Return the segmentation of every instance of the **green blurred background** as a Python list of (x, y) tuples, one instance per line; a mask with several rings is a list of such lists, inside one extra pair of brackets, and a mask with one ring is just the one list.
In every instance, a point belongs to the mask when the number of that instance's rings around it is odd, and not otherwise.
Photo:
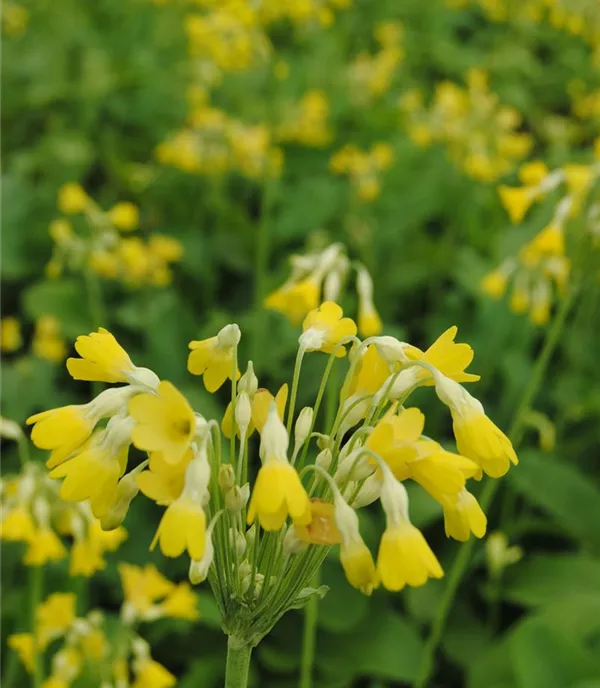
[[(253, 355), (261, 384), (273, 390), (291, 377), (297, 332), (280, 314), (261, 309), (262, 296), (286, 280), (289, 254), (339, 240), (373, 272), (375, 302), (388, 333), (424, 348), (453, 323), (477, 353), (472, 369), (483, 376), (475, 392), (499, 427), (507, 428), (543, 345), (546, 330), (481, 292), (481, 278), (546, 225), (558, 198), (550, 197), (513, 227), (496, 193), (499, 182), (515, 184), (519, 163), (538, 158), (552, 168), (568, 162), (589, 162), (594, 140), (600, 133), (600, 7), (593, 0), (442, 2), (376, 0), (347, 2), (189, 2), (36, 0), (3, 3), (3, 160), (2, 315), (19, 318), (23, 344), (5, 353), (2, 365), (2, 415), (23, 425), (26, 416), (49, 407), (88, 401), (92, 390), (70, 380), (62, 363), (75, 338), (101, 324), (113, 331), (135, 361), (174, 382), (206, 417), (220, 417), (228, 393), (209, 394), (186, 371), (187, 342), (211, 335), (229, 321), (241, 324), (243, 357)], [(545, 442), (531, 425), (520, 450), (521, 464), (505, 478), (488, 516), (490, 532), (499, 528), (524, 555), (497, 580), (491, 575), (484, 544), (478, 543), (444, 631), (432, 686), (484, 688), (599, 688), (600, 682), (600, 398), (598, 260), (589, 259), (596, 276), (582, 284), (533, 407), (550, 421), (557, 442)], [(330, 590), (319, 606), (315, 686), (409, 686), (416, 677), (427, 629), (438, 611), (445, 580), (393, 595), (380, 591), (368, 599), (346, 584), (334, 552), (322, 575)], [(100, 324), (86, 277), (72, 264), (50, 279), (46, 267), (54, 251), (48, 227), (57, 216), (57, 191), (66, 182), (77, 182), (105, 211), (120, 201), (134, 202), (140, 213), (138, 236), (147, 241), (155, 232), (178, 239), (184, 249), (166, 286), (100, 278), (95, 284), (104, 305)], [(206, 586), (200, 591), (202, 620), (194, 626), (162, 619), (144, 631), (156, 658), (177, 675), (183, 688), (221, 684), (225, 642)], [(122, 602), (115, 562), (154, 563), (174, 581), (187, 578), (187, 563), (147, 551), (160, 514), (153, 504), (139, 498), (124, 523), (131, 535), (88, 586), (89, 605), (112, 613)], [(243, 152), (221, 169), (192, 173), (166, 160), (163, 146), (209, 105), (231, 119)], [(253, 686), (297, 686), (301, 647), (301, 612), (290, 612), (253, 655)], [(494, 107), (449, 140), (443, 123), (426, 119), (438, 85), (446, 80), (465, 90), (470, 68), (485, 70)], [(393, 150), (392, 166), (377, 173), (377, 196), (366, 202), (348, 176), (331, 171), (330, 157), (349, 143), (366, 151), (383, 141)], [(464, 159), (474, 141), (495, 153), (503, 128), (493, 113), (506, 105), (519, 114), (512, 132), (529, 136), (530, 150), (506, 157), (500, 173), (481, 178)], [(25, 595), (21, 546), (3, 543), (2, 636), (15, 632)], [(412, 516), (448, 570), (461, 545), (444, 537), (440, 510), (421, 492), (413, 491)], [(68, 349), (50, 362), (39, 344), (39, 320), (51, 315)], [(418, 399), (437, 437), (452, 437), (447, 415), (425, 392)], [(301, 116), (300, 101), (308, 91), (319, 91), (327, 106), (326, 127)], [(48, 589), (68, 589), (66, 562), (48, 567)], [(3, 474), (19, 470), (15, 449), (3, 442)], [(367, 513), (364, 524), (366, 540), (373, 547), (380, 515)], [(282, 160), (280, 175), (262, 174), (271, 147)], [(416, 88), (423, 95), (423, 110), (408, 110), (402, 104)], [(307, 378), (318, 384), (322, 361), (308, 362)], [(425, 147), (414, 125), (426, 123), (432, 140)], [(251, 126), (260, 126), (269, 143), (253, 143)], [(316, 390), (306, 383), (299, 404), (311, 403)], [(396, 27), (383, 42), (375, 37), (382, 24)], [(349, 289), (342, 306), (355, 313), (355, 298)], [(189, 15), (203, 18), (202, 32), (194, 28)], [(256, 170), (244, 163), (256, 154)], [(23, 673), (14, 686), (28, 685)]]

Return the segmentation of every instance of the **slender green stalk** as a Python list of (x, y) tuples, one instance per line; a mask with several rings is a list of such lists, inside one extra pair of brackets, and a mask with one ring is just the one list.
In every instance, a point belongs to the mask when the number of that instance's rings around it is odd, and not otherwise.
[(42, 566), (32, 566), (29, 570), (29, 600), (30, 624), (33, 640), (33, 657), (32, 688), (41, 688), (43, 680), (43, 650), (37, 645), (36, 622), (36, 613), (38, 605), (41, 603), (43, 595), (44, 577), (44, 570)]
[(232, 635), (228, 635), (225, 683), (223, 688), (245, 688), (248, 684), (248, 678), (252, 648), (250, 644), (245, 644), (243, 640)]
[(273, 194), (274, 179), (266, 177), (264, 184), (262, 201), (261, 214), (256, 237), (255, 256), (254, 301), (254, 321), (252, 347), (252, 359), (255, 363), (259, 362), (261, 355), (264, 331), (264, 300), (266, 293), (266, 281), (269, 252), (269, 234)]
[[(311, 688), (315, 653), (318, 613), (318, 595), (313, 595), (305, 606), (304, 615), (303, 641), (301, 669), (299, 688)], [(320, 568), (314, 575), (312, 581), (312, 587), (318, 588), (320, 581)]]
[(108, 319), (102, 293), (102, 288), (97, 275), (91, 269), (87, 268), (83, 271), (86, 286), (88, 301), (92, 323), (95, 328), (108, 326)]
[[(552, 355), (556, 347), (567, 317), (574, 303), (577, 289), (572, 288), (561, 303), (547, 334), (543, 348), (515, 412), (508, 434), (516, 448), (522, 439), (525, 426), (525, 416), (542, 382)], [(434, 669), (434, 658), (456, 593), (469, 564), (475, 541), (472, 537), (461, 547), (448, 575), (443, 597), (440, 603), (425, 646), (419, 677), (414, 684), (415, 688), (425, 688)], [(488, 511), (500, 483), (499, 481), (487, 479), (479, 500), (484, 513)]]
[(299, 382), (300, 372), (305, 351), (301, 346), (298, 350), (295, 362), (288, 413), (287, 428), (288, 435), (291, 435), (293, 423), (296, 400)]

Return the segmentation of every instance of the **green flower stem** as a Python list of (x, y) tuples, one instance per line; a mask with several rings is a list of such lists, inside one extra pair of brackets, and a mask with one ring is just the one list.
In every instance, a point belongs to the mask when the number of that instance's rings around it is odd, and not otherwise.
[(303, 359), (305, 352), (304, 348), (301, 346), (298, 350), (295, 362), (288, 413), (287, 428), (288, 435), (291, 435), (293, 424), (295, 407), (301, 368)]
[[(516, 410), (508, 435), (516, 448), (521, 442), (526, 424), (526, 413), (539, 389), (563, 329), (567, 317), (575, 301), (577, 289), (572, 287), (561, 303), (548, 330), (542, 351), (539, 357)], [(442, 599), (425, 645), (419, 677), (414, 684), (415, 688), (425, 688), (434, 669), (434, 660), (454, 598), (469, 564), (475, 541), (471, 537), (461, 548), (451, 567)], [(487, 513), (501, 482), (488, 479), (485, 484), (480, 497), (481, 508)]]
[(98, 276), (89, 268), (84, 269), (84, 276), (87, 292), (88, 301), (92, 323), (95, 328), (108, 326), (108, 320), (102, 292), (102, 288)]
[(228, 639), (225, 681), (224, 688), (245, 688), (248, 684), (248, 679), (252, 647), (241, 639), (229, 634)]
[(266, 277), (269, 254), (269, 243), (270, 237), (269, 232), (272, 207), (274, 179), (267, 177), (264, 183), (260, 221), (258, 228), (256, 239), (254, 293), (254, 321), (252, 347), (252, 359), (256, 365), (260, 360), (263, 342), (265, 313), (264, 300), (266, 293)]
[(33, 637), (33, 659), (32, 688), (41, 688), (43, 680), (43, 650), (37, 646), (36, 629), (36, 613), (38, 605), (41, 603), (43, 595), (44, 579), (44, 570), (42, 566), (32, 566), (29, 571), (29, 601), (30, 623), (31, 632)]
[[(313, 595), (306, 605), (304, 612), (304, 617), (303, 640), (301, 670), (299, 688), (311, 688), (312, 684), (313, 664), (314, 664), (317, 628), (318, 612), (318, 595)], [(314, 575), (312, 580), (311, 587), (318, 588), (320, 583), (320, 569)]]

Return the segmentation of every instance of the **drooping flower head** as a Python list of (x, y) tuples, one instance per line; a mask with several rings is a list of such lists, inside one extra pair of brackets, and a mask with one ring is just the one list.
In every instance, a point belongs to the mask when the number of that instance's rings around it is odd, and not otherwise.
[(352, 319), (343, 317), (343, 311), (340, 306), (333, 302), (325, 302), (317, 309), (310, 312), (305, 319), (303, 325), (303, 333), (299, 340), (301, 348), (307, 351), (322, 351), (330, 354), (334, 352), (337, 357), (345, 357), (346, 351), (343, 346), (338, 346), (341, 341), (356, 335), (357, 330), (356, 325)]
[(191, 351), (188, 358), (188, 371), (194, 375), (202, 375), (206, 389), (211, 393), (217, 391), (223, 384), (227, 378), (231, 379), (235, 373), (236, 381), (240, 376), (239, 368), (233, 371), (234, 354), (241, 337), (239, 326), (232, 324), (225, 327), (214, 337), (204, 340), (190, 342), (189, 347)]

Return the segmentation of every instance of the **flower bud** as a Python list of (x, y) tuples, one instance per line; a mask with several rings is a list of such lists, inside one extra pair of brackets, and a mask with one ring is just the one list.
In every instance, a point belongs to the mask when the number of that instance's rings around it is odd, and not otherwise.
[(505, 534), (499, 531), (496, 531), (488, 536), (485, 545), (487, 564), (492, 577), (498, 578), (506, 567), (519, 561), (523, 555), (523, 551), (520, 546), (508, 546), (508, 540)]
[(331, 437), (320, 433), (317, 437), (317, 445), (319, 449), (323, 450), (332, 447), (334, 443), (333, 442)]
[(229, 544), (230, 548), (234, 549), (237, 557), (241, 559), (245, 553), (247, 546), (246, 538), (242, 532), (234, 530), (233, 528), (230, 528), (228, 532)]
[(395, 337), (389, 336), (378, 336), (373, 339), (373, 342), (377, 348), (379, 354), (389, 362), (405, 362), (408, 360), (405, 352), (409, 345), (396, 339)]
[(251, 397), (255, 394), (258, 388), (258, 379), (254, 372), (253, 363), (249, 360), (246, 372), (243, 374), (238, 382), (238, 390), (245, 393)]
[(188, 578), (193, 585), (197, 585), (207, 579), (209, 569), (212, 563), (214, 556), (214, 548), (212, 542), (212, 532), (209, 532), (206, 539), (205, 550), (201, 560), (191, 560), (189, 569)]
[(250, 400), (248, 394), (243, 391), (238, 397), (235, 408), (235, 420), (240, 432), (240, 437), (245, 437), (251, 420), (252, 410)]
[(233, 466), (230, 464), (222, 464), (219, 470), (218, 479), (218, 483), (221, 490), (225, 493), (232, 489), (235, 484), (235, 474)]
[(23, 433), (19, 424), (14, 421), (1, 417), (0, 418), (0, 437), (13, 440), (20, 441), (24, 437)]
[(241, 337), (241, 332), (239, 327), (236, 323), (227, 325), (220, 330), (217, 335), (219, 345), (226, 348), (235, 347), (239, 344)]
[(233, 513), (241, 511), (247, 503), (249, 498), (250, 488), (248, 483), (241, 487), (235, 485), (225, 494), (225, 500), (226, 508)]
[(134, 470), (127, 474), (118, 482), (113, 501), (111, 505), (107, 511), (99, 516), (102, 530), (107, 531), (113, 530), (119, 527), (125, 519), (132, 501), (139, 492), (139, 488), (136, 479), (137, 472)]
[(290, 525), (283, 540), (283, 548), (286, 553), (291, 554), (298, 554), (304, 551), (308, 548), (308, 543), (301, 540), (297, 537), (294, 525)]
[(257, 527), (255, 523), (245, 532), (245, 537), (248, 547), (253, 547), (256, 539), (256, 531)]
[[(382, 483), (378, 475), (375, 473), (365, 480), (354, 498), (350, 504), (353, 509), (358, 509), (367, 506), (377, 500), (380, 496), (382, 487)], [(351, 481), (344, 493), (349, 497), (355, 494), (355, 490), (358, 485), (355, 481)]]
[(275, 403), (271, 402), (268, 413), (267, 419), (262, 429), (260, 449), (260, 456), (263, 461), (270, 458), (287, 461), (287, 452), (289, 444), (289, 438), (285, 427), (279, 417)]
[(160, 381), (157, 375), (151, 370), (147, 368), (140, 368), (136, 367), (134, 371), (128, 375), (132, 384), (149, 388), (153, 390), (156, 390)]
[(241, 562), (238, 570), (238, 574), (241, 581), (242, 580), (251, 574), (252, 567), (250, 562), (246, 559)]
[(325, 448), (318, 454), (315, 460), (315, 464), (322, 468), (323, 470), (328, 471), (332, 463), (333, 457), (332, 451), (328, 448)]
[(307, 438), (311, 430), (314, 412), (311, 407), (305, 407), (300, 412), (296, 422), (294, 434), (296, 446), (297, 448), (301, 447)]
[[(254, 600), (260, 596), (264, 582), (264, 575), (260, 573), (256, 573), (254, 577), (254, 584), (252, 593)], [(249, 574), (243, 578), (241, 582), (241, 589), (243, 594), (246, 594), (250, 588), (252, 581), (252, 576), (253, 575)]]

